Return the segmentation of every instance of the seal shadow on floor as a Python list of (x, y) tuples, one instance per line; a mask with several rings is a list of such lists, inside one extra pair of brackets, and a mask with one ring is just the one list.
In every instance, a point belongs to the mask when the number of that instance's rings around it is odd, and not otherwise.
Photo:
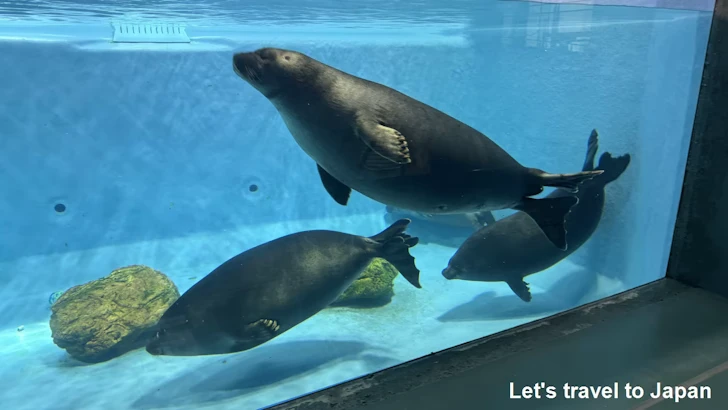
[(218, 360), (207, 363), (161, 385), (154, 386), (152, 390), (134, 403), (132, 407), (142, 409), (162, 408), (184, 405), (208, 404), (247, 395), (274, 384), (309, 374), (335, 362), (359, 360), (377, 368), (391, 366), (400, 362), (395, 359), (366, 352), (372, 349), (367, 343), (355, 341), (304, 340), (275, 344), (265, 345), (253, 350), (236, 354), (218, 356)]
[(579, 269), (578, 271), (565, 276), (546, 289), (544, 293), (535, 294), (532, 301), (527, 303), (522, 301), (519, 297), (512, 293), (496, 297), (496, 292), (487, 291), (477, 296), (467, 303), (454, 307), (437, 318), (441, 322), (479, 321), (512, 319), (530, 317), (540, 315), (552, 314), (573, 308), (578, 305), (585, 295), (596, 286), (598, 275), (585, 269)]

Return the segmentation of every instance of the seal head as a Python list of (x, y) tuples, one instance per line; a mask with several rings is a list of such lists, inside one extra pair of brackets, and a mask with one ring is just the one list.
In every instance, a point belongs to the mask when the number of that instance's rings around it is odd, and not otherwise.
[(279, 95), (282, 91), (296, 88), (303, 84), (313, 81), (316, 71), (309, 68), (313, 60), (298, 52), (271, 48), (264, 48), (251, 52), (241, 52), (233, 55), (233, 69), (236, 74), (252, 86), (267, 98), (272, 99)]

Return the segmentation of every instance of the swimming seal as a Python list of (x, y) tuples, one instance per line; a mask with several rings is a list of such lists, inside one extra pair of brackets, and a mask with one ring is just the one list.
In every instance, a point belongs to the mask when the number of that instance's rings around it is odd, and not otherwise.
[(186, 291), (160, 318), (155, 333), (147, 343), (146, 349), (150, 354), (183, 356), (225, 354), (251, 349), (280, 335), (306, 320), (331, 304), (352, 284), (375, 257), (384, 258), (397, 268), (404, 278), (419, 289), (419, 271), (409, 251), (419, 240), (403, 232), (411, 221), (403, 218), (380, 233), (369, 238), (335, 231), (317, 230), (296, 233), (279, 238), (250, 249), (226, 261)]
[(348, 74), (298, 52), (273, 48), (264, 48), (251, 52), (233, 54), (233, 68), (236, 74), (265, 96), (276, 108), (296, 142), (316, 163), (323, 186), (336, 202), (345, 206), (353, 189), (374, 200), (384, 204), (427, 214), (450, 213), (459, 214), (510, 208), (528, 213), (557, 247), (566, 249), (564, 218), (577, 199), (572, 196), (543, 199), (529, 198), (542, 192), (545, 186), (564, 188), (575, 193), (580, 183), (602, 173), (597, 170), (568, 174), (551, 174), (538, 169), (524, 167), (490, 139), (480, 132), (434, 108), (386, 86)]
[[(527, 303), (532, 299), (529, 287), (524, 278), (535, 273), (543, 271), (565, 258), (578, 249), (589, 239), (596, 229), (602, 217), (605, 200), (605, 186), (618, 178), (627, 169), (631, 158), (629, 154), (614, 158), (610, 153), (606, 152), (601, 155), (597, 169), (604, 170), (604, 173), (581, 185), (578, 195), (579, 201), (571, 210), (566, 219), (568, 250), (563, 251), (553, 246), (530, 217), (520, 211), (516, 213), (484, 227), (467, 239), (452, 257), (447, 268), (441, 272), (446, 279), (457, 279), (469, 281), (506, 282), (517, 296)], [(594, 161), (598, 146), (598, 133), (594, 129), (590, 136), (583, 171), (594, 170)], [(552, 198), (561, 197), (570, 194), (557, 188), (548, 197)]]

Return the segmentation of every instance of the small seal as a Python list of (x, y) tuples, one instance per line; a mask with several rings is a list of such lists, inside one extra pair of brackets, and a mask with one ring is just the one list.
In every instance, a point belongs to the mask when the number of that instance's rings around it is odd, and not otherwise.
[(387, 260), (415, 287), (420, 288), (419, 271), (409, 251), (419, 240), (403, 232), (411, 220), (401, 219), (380, 233), (369, 238), (335, 231), (317, 230), (296, 233), (279, 238), (250, 249), (226, 261), (190, 288), (163, 314), (156, 327), (156, 331), (147, 344), (146, 349), (149, 354), (183, 356), (225, 354), (251, 349), (280, 335), (306, 320), (331, 304), (354, 282), (376, 256)]
[[(579, 203), (572, 208), (566, 219), (567, 239), (570, 246), (566, 251), (554, 247), (531, 218), (522, 212), (518, 212), (480, 229), (467, 239), (452, 257), (447, 268), (441, 272), (446, 279), (457, 279), (469, 281), (506, 282), (517, 296), (527, 303), (532, 299), (529, 287), (523, 278), (547, 269), (568, 256), (582, 246), (591, 236), (596, 229), (602, 216), (605, 200), (605, 186), (618, 178), (627, 169), (631, 158), (629, 154), (614, 158), (609, 152), (602, 154), (597, 169), (602, 170), (602, 174), (582, 185), (578, 193)], [(594, 129), (590, 136), (583, 171), (594, 170), (594, 161), (598, 146), (598, 133)], [(552, 192), (547, 198), (566, 197), (570, 193), (559, 189)]]
[(542, 192), (545, 186), (562, 188), (576, 194), (579, 184), (602, 173), (598, 170), (567, 174), (553, 174), (534, 168), (524, 167), (485, 135), (439, 110), (386, 86), (348, 74), (298, 52), (273, 48), (264, 48), (251, 52), (233, 54), (234, 72), (266, 97), (278, 111), (296, 142), (316, 163), (323, 186), (336, 202), (345, 206), (353, 189), (378, 202), (400, 208), (427, 214), (461, 214), (510, 208), (525, 212), (533, 218), (551, 241), (560, 249), (567, 249), (564, 217), (577, 200), (574, 196), (540, 199), (530, 198)]

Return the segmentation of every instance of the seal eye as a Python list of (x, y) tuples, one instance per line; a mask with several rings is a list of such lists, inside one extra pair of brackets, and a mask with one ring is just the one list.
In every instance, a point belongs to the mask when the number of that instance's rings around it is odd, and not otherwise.
[(288, 61), (290, 60), (290, 56), (289, 55), (286, 55), (285, 54), (284, 59)]

